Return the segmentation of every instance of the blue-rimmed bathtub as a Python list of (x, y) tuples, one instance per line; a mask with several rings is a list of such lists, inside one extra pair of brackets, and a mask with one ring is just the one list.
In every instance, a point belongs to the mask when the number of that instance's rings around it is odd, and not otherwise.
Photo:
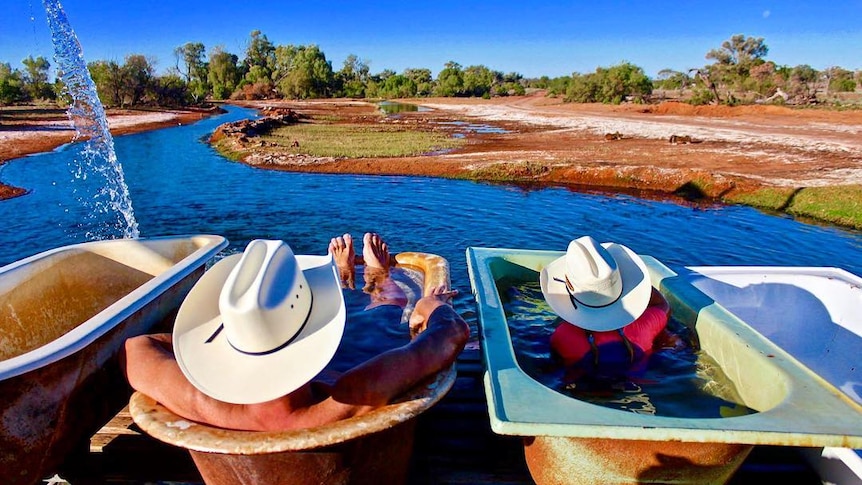
[(540, 270), (563, 252), (488, 248), (468, 248), (467, 255), (470, 277), (479, 312), (480, 336), (486, 368), (484, 379), (491, 426), (496, 433), (523, 437), (527, 462), (536, 483), (723, 483), (730, 478), (754, 445), (778, 445), (816, 447), (831, 446), (857, 448), (862, 444), (862, 407), (695, 287), (655, 259), (644, 255), (653, 285), (670, 301), (675, 317), (696, 333), (702, 350), (712, 357), (735, 386), (743, 405), (757, 412), (742, 416), (706, 419), (645, 415), (597, 406), (568, 396), (544, 386), (523, 371), (517, 361), (500, 295), (503, 286), (537, 278)]

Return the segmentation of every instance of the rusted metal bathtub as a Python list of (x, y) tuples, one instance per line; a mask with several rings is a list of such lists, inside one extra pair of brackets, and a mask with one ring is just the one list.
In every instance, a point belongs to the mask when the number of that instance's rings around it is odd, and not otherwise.
[(203, 273), (206, 262), (228, 244), (224, 237), (210, 235), (192, 235), (141, 239), (122, 239), (80, 243), (43, 252), (0, 268), (0, 484), (32, 484), (50, 474), (73, 450), (87, 450), (89, 437), (123, 408), (131, 393), (119, 366), (118, 351), (128, 337), (144, 333), (173, 315), (190, 289)]
[[(445, 396), (455, 381), (456, 373), (454, 365), (411, 391), (395, 402), (364, 415), (309, 429), (281, 432), (256, 432), (228, 430), (185, 420), (147, 396), (138, 392), (133, 394), (129, 407), (133, 419), (145, 432), (162, 441), (188, 449), (200, 473), (208, 485), (269, 484), (344, 484), (375, 483), (396, 484), (405, 482), (412, 452), (415, 418)], [(399, 266), (415, 268), (422, 273), (424, 292), (432, 286), (449, 285), (449, 267), (445, 259), (431, 253), (398, 253), (395, 258)]]

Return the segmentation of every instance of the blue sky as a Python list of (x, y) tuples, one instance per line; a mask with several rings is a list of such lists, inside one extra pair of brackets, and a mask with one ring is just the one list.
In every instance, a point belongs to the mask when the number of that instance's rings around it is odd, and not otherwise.
[[(173, 49), (187, 42), (203, 42), (209, 50), (217, 44), (242, 58), (251, 30), (259, 29), (275, 44), (318, 44), (337, 71), (350, 53), (369, 63), (373, 74), (388, 68), (397, 72), (413, 67), (430, 68), (435, 75), (450, 59), (464, 66), (482, 64), (494, 70), (519, 73), (527, 77), (567, 75), (627, 61), (642, 67), (651, 77), (664, 67), (681, 71), (707, 64), (705, 54), (735, 34), (764, 38), (769, 51), (766, 58), (782, 65), (808, 64), (819, 70), (835, 65), (854, 70), (862, 67), (862, 0), (834, 0), (825, 4), (796, 1), (745, 1), (697, 2), (675, 1), (629, 2), (608, 0), (532, 2), (528, 0), (481, 2), (440, 0), (430, 1), (365, 1), (103, 0), (60, 0), (88, 60), (115, 60), (121, 63), (127, 54), (143, 54), (155, 59), (158, 73), (174, 65)], [(19, 69), (26, 55), (43, 55), (53, 62), (53, 52), (41, 0), (4, 0), (0, 23), (0, 61)]]

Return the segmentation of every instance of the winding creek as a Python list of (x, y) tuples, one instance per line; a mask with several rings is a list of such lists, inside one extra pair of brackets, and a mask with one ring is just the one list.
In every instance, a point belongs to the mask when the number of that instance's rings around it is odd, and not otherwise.
[[(190, 233), (218, 233), (230, 239), (229, 252), (241, 251), (252, 238), (277, 238), (286, 240), (297, 253), (323, 254), (331, 236), (349, 231), (361, 239), (362, 232), (377, 231), (385, 237), (394, 251), (409, 250), (434, 252), (450, 260), (453, 287), (461, 291), (455, 306), (475, 324), (474, 307), (465, 263), (465, 248), (473, 246), (564, 250), (569, 240), (583, 234), (626, 244), (637, 252), (652, 255), (672, 268), (684, 265), (750, 265), (837, 266), (862, 276), (862, 233), (835, 228), (814, 226), (785, 217), (768, 215), (748, 207), (692, 207), (626, 196), (579, 193), (563, 188), (528, 190), (506, 186), (417, 177), (386, 177), (303, 174), (260, 170), (227, 160), (210, 148), (205, 139), (219, 124), (256, 115), (254, 111), (229, 106), (227, 114), (189, 125), (115, 138), (117, 158), (122, 163), (141, 237)], [(116, 218), (110, 214), (92, 212), (77, 201), (70, 160), (76, 150), (60, 149), (54, 152), (14, 160), (0, 167), (0, 180), (30, 190), (28, 195), (0, 202), (0, 266), (49, 248), (86, 240), (94, 227)]]

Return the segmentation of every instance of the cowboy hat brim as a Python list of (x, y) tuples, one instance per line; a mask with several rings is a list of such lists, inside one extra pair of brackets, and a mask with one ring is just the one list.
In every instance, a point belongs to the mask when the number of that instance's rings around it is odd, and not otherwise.
[(181, 370), (194, 386), (206, 394), (221, 401), (239, 404), (248, 404), (264, 402), (283, 396), (306, 384), (328, 364), (334, 355), (342, 338), (346, 319), (346, 312), (339, 277), (331, 256), (317, 256), (297, 255), (296, 259), (308, 282), (313, 298), (311, 311), (303, 330), (286, 346), (269, 354), (255, 355), (241, 352), (232, 347), (223, 329), (219, 311), (219, 295), (231, 271), (239, 262), (241, 253), (222, 259), (206, 272), (191, 290), (179, 309), (173, 332), (174, 353)]
[(648, 305), (651, 294), (651, 285), (646, 266), (642, 259), (627, 247), (614, 243), (603, 243), (602, 246), (606, 248), (614, 258), (618, 265), (623, 286), (620, 298), (610, 305), (598, 308), (589, 307), (582, 304), (574, 305), (565, 285), (566, 266), (565, 255), (549, 263), (540, 273), (540, 284), (545, 299), (555, 313), (567, 322), (590, 331), (604, 331), (615, 330), (625, 326), (640, 317)]

